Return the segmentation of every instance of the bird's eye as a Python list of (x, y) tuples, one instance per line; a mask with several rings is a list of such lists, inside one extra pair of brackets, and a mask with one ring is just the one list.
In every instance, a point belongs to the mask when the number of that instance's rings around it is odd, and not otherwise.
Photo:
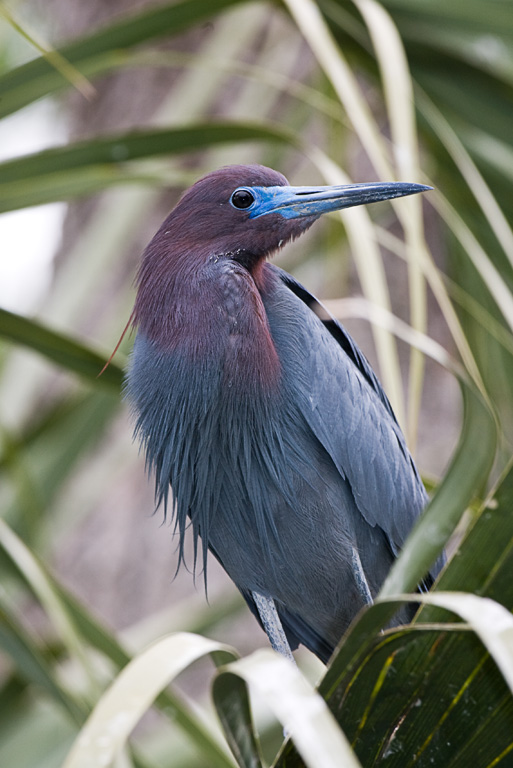
[(249, 191), (244, 189), (240, 189), (235, 191), (232, 195), (231, 202), (234, 207), (238, 209), (246, 209), (250, 207), (253, 203), (255, 199), (254, 195)]

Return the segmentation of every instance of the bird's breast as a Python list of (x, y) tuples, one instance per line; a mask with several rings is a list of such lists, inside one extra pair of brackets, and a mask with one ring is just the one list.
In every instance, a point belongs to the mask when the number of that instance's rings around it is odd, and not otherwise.
[(241, 265), (227, 257), (213, 256), (204, 264), (192, 268), (188, 265), (176, 273), (166, 286), (157, 284), (158, 297), (146, 297), (143, 303), (138, 295), (139, 310), (136, 317), (139, 330), (154, 347), (156, 354), (162, 354), (168, 357), (171, 366), (175, 360), (187, 360), (193, 376), (211, 375), (214, 368), (222, 373), (223, 385), (248, 395), (259, 392), (274, 392), (279, 385), (281, 368), (279, 358), (270, 332), (268, 319), (260, 293), (250, 273)]
[(250, 274), (237, 263), (231, 262), (223, 266), (220, 272), (218, 286), (220, 300), (218, 306), (223, 327), (222, 336), (225, 348), (221, 350), (225, 383), (229, 387), (237, 387), (242, 392), (250, 392), (255, 388), (261, 391), (272, 392), (279, 384), (281, 373), (280, 360), (271, 335), (267, 315), (259, 292)]

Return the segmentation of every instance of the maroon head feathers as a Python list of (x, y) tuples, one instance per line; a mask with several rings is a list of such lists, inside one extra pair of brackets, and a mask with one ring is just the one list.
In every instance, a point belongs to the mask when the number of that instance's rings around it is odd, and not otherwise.
[[(241, 187), (263, 189), (288, 187), (288, 182), (283, 175), (269, 168), (257, 165), (246, 166), (236, 165), (217, 170), (202, 178), (186, 191), (164, 222), (146, 249), (137, 278), (138, 292), (134, 313), (134, 322), (149, 330), (149, 325), (154, 326), (154, 335), (161, 335), (157, 328), (163, 329), (170, 315), (178, 318), (181, 312), (188, 314), (187, 304), (193, 301), (198, 305), (198, 295), (194, 296), (200, 277), (205, 277), (205, 266), (213, 259), (229, 260), (237, 263), (249, 273), (255, 282), (255, 289), (265, 287), (265, 274), (262, 269), (266, 257), (291, 239), (301, 234), (317, 217), (287, 219), (278, 213), (272, 212), (252, 219), (251, 212), (237, 207), (233, 203), (233, 193)], [(204, 290), (203, 301), (208, 300)]]
[(169, 258), (174, 260), (183, 256), (189, 260), (204, 261), (212, 256), (229, 256), (251, 270), (260, 262), (291, 239), (301, 234), (316, 218), (286, 220), (278, 212), (252, 219), (249, 211), (238, 209), (232, 204), (232, 195), (239, 187), (288, 187), (288, 181), (283, 175), (269, 168), (257, 165), (244, 166), (234, 165), (217, 170), (202, 178), (186, 191), (162, 225), (147, 249), (138, 277), (139, 284), (144, 284), (148, 268), (153, 272), (156, 266)]

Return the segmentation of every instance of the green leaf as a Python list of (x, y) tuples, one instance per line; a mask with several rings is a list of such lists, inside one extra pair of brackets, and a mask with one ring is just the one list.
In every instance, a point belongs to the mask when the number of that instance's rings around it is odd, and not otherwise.
[(95, 96), (95, 90), (83, 75), (79, 72), (63, 57), (48, 44), (36, 38), (32, 32), (28, 29), (26, 21), (19, 23), (10, 11), (3, 3), (0, 7), (0, 15), (4, 17), (17, 33), (20, 35), (46, 59), (53, 68), (60, 72), (64, 78), (87, 98), (91, 98)]
[[(99, 701), (79, 735), (62, 768), (84, 768), (113, 762), (124, 746), (132, 730), (156, 697), (172, 680), (197, 659), (209, 654), (227, 660), (235, 658), (237, 654), (227, 646), (193, 634), (179, 633), (160, 640), (132, 660), (122, 671)], [(226, 767), (233, 764), (226, 755)]]
[[(380, 632), (379, 628), (401, 603), (393, 600), (389, 604), (378, 603), (368, 609), (354, 625), (335, 657), (319, 689), (346, 734), (363, 765), (402, 768), (412, 760), (424, 765), (436, 764), (463, 767), (465, 762), (459, 762), (459, 753), (479, 732), (479, 737), (473, 747), (476, 754), (469, 764), (476, 768), (484, 768), (509, 745), (508, 725), (513, 711), (511, 696), (497, 668), (476, 636), (466, 625), (447, 621), (436, 624), (422, 624)], [(303, 764), (292, 745), (287, 745), (276, 768), (295, 768)]]
[(79, 724), (83, 721), (85, 710), (84, 706), (72, 697), (62, 686), (57, 675), (41, 651), (35, 644), (31, 636), (21, 625), (7, 602), (0, 595), (0, 647), (15, 667), (17, 675), (28, 682), (41, 688), (48, 694)]
[[(492, 632), (492, 642), (483, 637), (499, 664), (505, 663), (511, 676), (511, 641), (495, 654), (493, 644), (496, 636), (500, 644), (502, 627), (511, 623), (510, 611), (513, 608), (513, 469), (510, 469), (482, 507), (438, 583), (438, 590), (471, 591), (501, 601), (502, 611), (493, 602), (488, 615), (489, 600), (481, 602), (474, 596), (452, 597), (445, 591), (438, 591), (428, 596), (413, 626), (380, 632), (392, 617), (397, 606), (392, 597), (390, 602), (379, 602), (362, 613), (342, 641), (320, 685), (320, 691), (355, 746), (364, 765), (404, 766), (405, 755), (417, 755), (423, 766), (431, 763), (463, 768), (466, 765), (485, 767), (504, 752), (512, 748), (510, 723), (513, 715), (513, 700), (497, 667), (468, 625), (455, 623), (436, 605), (442, 605), (472, 621), (478, 634)], [(299, 765), (291, 747), (285, 750), (283, 766)], [(499, 623), (493, 616), (498, 609)]]
[(398, 558), (392, 567), (380, 592), (380, 597), (389, 597), (415, 588), (440, 554), (474, 496), (483, 492), (495, 457), (497, 433), (495, 420), (489, 406), (479, 392), (469, 385), (462, 384), (464, 407), (463, 427), (458, 446), (452, 459), (450, 468), (438, 487), (434, 496), (412, 530)]
[[(244, 0), (216, 0), (215, 5), (209, 0), (184, 0), (183, 2), (154, 6), (140, 13), (124, 17), (112, 24), (67, 45), (62, 46), (59, 50), (60, 55), (80, 71), (84, 65), (89, 65), (100, 56), (125, 49), (153, 39), (176, 34), (195, 24), (203, 22), (214, 14), (239, 3)], [(0, 118), (13, 112), (39, 98), (67, 85), (66, 79), (42, 56), (0, 77)]]
[(237, 675), (229, 674), (222, 668), (213, 682), (213, 698), (225, 736), (239, 767), (244, 768), (263, 768), (263, 760), (257, 736), (251, 715), (251, 710), (247, 686), (243, 679)]
[(52, 537), (51, 524), (52, 503), (81, 458), (91, 450), (105, 433), (120, 404), (119, 393), (98, 389), (55, 411), (32, 436), (28, 435), (28, 441), (15, 439), (4, 445), (2, 469), (9, 471), (17, 495), (5, 511), (5, 518), (31, 542), (38, 540), (40, 533)]
[[(511, 464), (475, 516), (465, 535), (452, 557), (448, 566), (441, 575), (437, 588), (444, 591), (454, 591), (463, 590), (491, 598), (500, 603), (510, 611), (513, 611), (513, 584), (511, 577), (513, 566), (513, 469)], [(439, 612), (425, 605), (421, 610), (420, 617), (425, 623), (438, 620)]]
[(222, 144), (255, 141), (264, 141), (299, 146), (299, 141), (292, 133), (282, 127), (268, 123), (244, 122), (205, 122), (185, 126), (155, 130), (136, 131), (98, 138), (48, 150), (0, 163), (0, 212), (7, 211), (90, 193), (124, 181), (155, 182), (155, 175), (131, 170), (130, 165), (133, 161), (155, 157), (180, 154)]
[(69, 653), (70, 657), (78, 661), (86, 675), (93, 689), (96, 683), (95, 675), (82, 639), (52, 582), (47, 576), (44, 568), (32, 552), (8, 525), (0, 518), (0, 549), (10, 561), (24, 581), (29, 587), (45, 611), (62, 643)]
[(60, 707), (45, 697), (26, 696), (17, 708), (15, 700), (11, 702), (11, 706), (0, 720), (0, 765), (11, 766), (18, 768), (59, 768), (72, 742), (77, 730), (76, 725)]
[[(461, 592), (435, 592), (428, 595), (413, 596), (424, 604), (434, 606), (456, 614), (466, 621), (478, 636), (493, 658), (503, 677), (513, 693), (513, 615), (501, 605), (492, 600)], [(405, 601), (409, 596), (404, 596)]]
[[(175, 691), (169, 689), (160, 694), (156, 702), (157, 707), (188, 735), (191, 741), (202, 755), (208, 756), (209, 764), (218, 768), (227, 768), (226, 750), (219, 743), (217, 738), (198, 715), (196, 710), (189, 706)], [(118, 670), (129, 664), (131, 657), (110, 631), (91, 616), (88, 610), (59, 584), (52, 580), (54, 588), (59, 595), (74, 624), (79, 631), (83, 639), (113, 662)], [(52, 577), (47, 574), (48, 579)]]
[[(360, 764), (350, 748), (345, 737), (322, 700), (291, 661), (270, 650), (260, 650), (248, 657), (232, 663), (221, 669), (214, 683), (214, 699), (223, 723), (230, 733), (230, 742), (236, 744), (240, 768), (260, 768), (261, 763), (256, 747), (256, 741), (247, 721), (247, 693), (240, 684), (240, 678), (261, 696), (283, 725), (286, 732), (292, 739), (308, 768), (339, 768), (342, 764), (348, 768), (361, 768)], [(234, 716), (233, 707), (242, 707), (242, 715)]]
[(0, 336), (10, 341), (32, 349), (43, 355), (57, 364), (79, 374), (99, 386), (103, 386), (120, 391), (123, 379), (123, 370), (114, 363), (110, 363), (100, 378), (99, 374), (105, 364), (106, 357), (65, 335), (52, 330), (38, 322), (0, 308)]

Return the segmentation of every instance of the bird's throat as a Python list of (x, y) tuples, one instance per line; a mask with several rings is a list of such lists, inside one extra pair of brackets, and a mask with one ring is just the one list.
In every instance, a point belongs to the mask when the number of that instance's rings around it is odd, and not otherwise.
[[(232, 258), (215, 258), (209, 260), (201, 269), (185, 272), (181, 277), (170, 282), (161, 281), (140, 286), (136, 304), (136, 322), (146, 338), (165, 354), (178, 355), (200, 370), (212, 371), (213, 367), (222, 372), (223, 385), (241, 393), (272, 392), (279, 385), (281, 366), (272, 338), (259, 286), (248, 269)], [(262, 269), (258, 271), (259, 282), (268, 289), (269, 278)]]

